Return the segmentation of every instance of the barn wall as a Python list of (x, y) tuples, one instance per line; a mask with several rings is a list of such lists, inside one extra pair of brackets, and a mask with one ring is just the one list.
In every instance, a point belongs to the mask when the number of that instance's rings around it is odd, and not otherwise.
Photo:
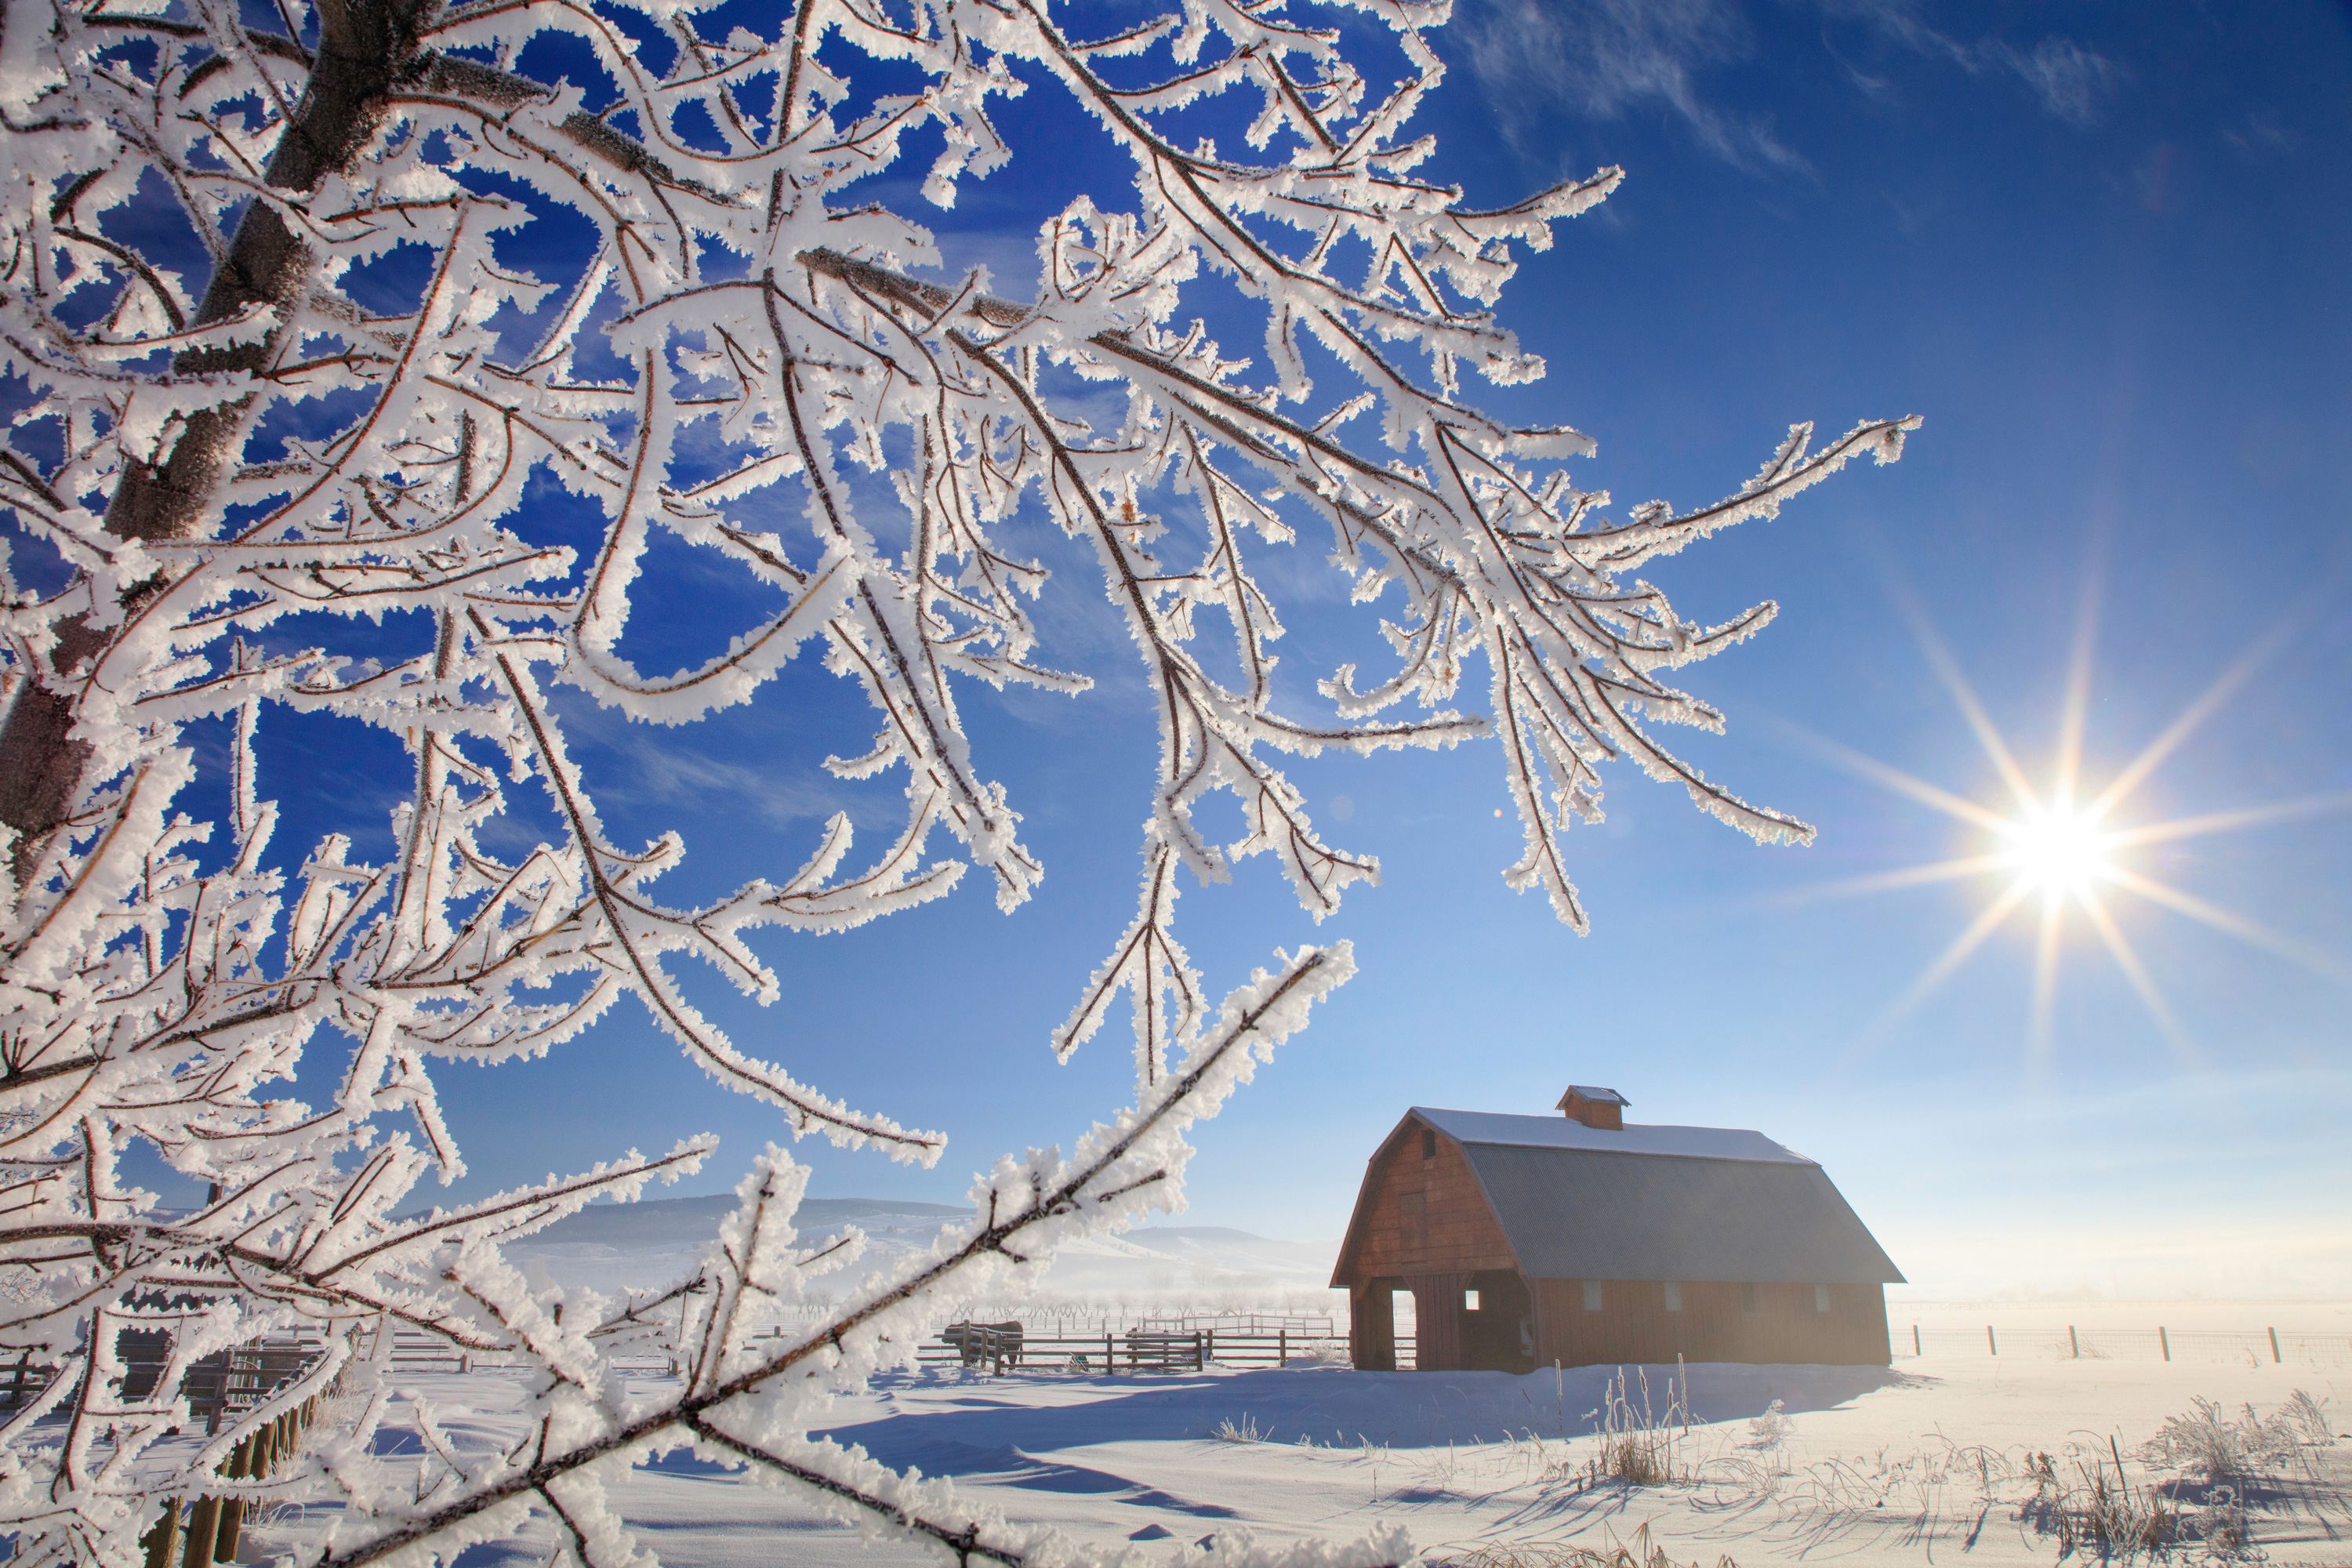
[(1385, 1360), (1375, 1346), (1388, 1336), (1379, 1318), (1387, 1311), (1385, 1291), (1392, 1286), (1410, 1289), (1414, 1296), (1416, 1322), (1415, 1365), (1425, 1370), (1454, 1370), (1466, 1364), (1468, 1351), (1463, 1294), (1472, 1276), (1481, 1270), (1516, 1268), (1508, 1244), (1459, 1144), (1441, 1135), (1433, 1156), (1423, 1157), (1422, 1123), (1406, 1122), (1370, 1163), (1340, 1273), (1351, 1290), (1351, 1341), (1360, 1342), (1375, 1364)]
[(1516, 1267), (1508, 1244), (1459, 1144), (1439, 1136), (1434, 1158), (1423, 1158), (1420, 1123), (1412, 1122), (1375, 1158), (1359, 1202), (1365, 1224), (1344, 1267), (1350, 1285), (1379, 1277), (1425, 1278)]
[(1845, 1364), (1890, 1365), (1892, 1357), (1884, 1286), (1873, 1284), (1831, 1286), (1832, 1316), (1840, 1321), (1842, 1337), (1839, 1343), (1842, 1353), (1832, 1359)]
[(1422, 1371), (1456, 1371), (1467, 1366), (1464, 1293), (1472, 1276), (1458, 1271), (1407, 1277), (1407, 1283), (1413, 1295), (1415, 1309), (1415, 1367)]
[(1396, 1352), (1391, 1281), (1381, 1279), (1355, 1287), (1350, 1293), (1349, 1348), (1352, 1366), (1360, 1371), (1396, 1371)]
[(1816, 1312), (1811, 1284), (1758, 1284), (1756, 1310), (1746, 1310), (1739, 1284), (1685, 1281), (1681, 1286), (1682, 1310), (1668, 1312), (1662, 1281), (1603, 1281), (1601, 1311), (1584, 1310), (1581, 1280), (1535, 1281), (1539, 1361), (1559, 1361), (1562, 1365), (1657, 1363), (1675, 1360), (1885, 1365), (1890, 1359), (1882, 1287), (1875, 1285), (1832, 1285), (1830, 1312)]

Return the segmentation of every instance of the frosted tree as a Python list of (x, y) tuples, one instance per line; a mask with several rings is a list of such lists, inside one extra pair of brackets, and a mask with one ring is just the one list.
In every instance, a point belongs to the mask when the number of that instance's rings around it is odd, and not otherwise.
[[(645, 1453), (684, 1444), (975, 1560), (1049, 1563), (1072, 1551), (805, 1434), (826, 1395), (908, 1350), (954, 1302), (1013, 1284), (1062, 1240), (1172, 1200), (1183, 1140), (1350, 969), (1344, 944), (1299, 950), (1213, 1005), (1173, 927), (1181, 872), (1204, 883), (1264, 853), (1318, 920), (1377, 863), (1317, 827), (1285, 757), (1492, 740), (1526, 839), (1508, 877), (1582, 929), (1561, 835), (1601, 810), (1601, 765), (1622, 758), (1762, 840), (1810, 831), (1708, 783), (1654, 731), (1720, 720), (1666, 676), (1760, 629), (1769, 603), (1718, 626), (1685, 623), (1637, 573), (1653, 559), (1778, 506), (1861, 453), (1892, 461), (1913, 421), (1869, 422), (1817, 448), (1800, 426), (1723, 501), (1619, 510), (1570, 476), (1585, 437), (1482, 415), (1465, 387), (1540, 375), (1490, 310), (1523, 248), (1613, 190), (1616, 170), (1486, 211), (1435, 179), (1412, 117), (1438, 78), (1443, 2), (1201, 0), (1111, 34), (1045, 0), (805, 0), (795, 9), (675, 0), (7, 0), (0, 53), (5, 733), (0, 733), (0, 1352), (46, 1379), (0, 1434), (0, 1515), (20, 1563), (135, 1562), (166, 1497), (338, 1503), (310, 1552), (346, 1564), (513, 1537), (597, 1568), (647, 1560), (602, 1487)], [(976, 684), (1078, 691), (1031, 619), (1051, 563), (1094, 578), (1127, 624), (1160, 720), (1137, 910), (1055, 1038), (1066, 1055), (1121, 1006), (1135, 1019), (1136, 1098), (1071, 1146), (999, 1160), (935, 1257), (847, 1297), (814, 1332), (752, 1337), (857, 1242), (795, 1236), (801, 1168), (772, 1147), (695, 1279), (653, 1310), (530, 1289), (499, 1246), (584, 1204), (693, 1169), (709, 1139), (418, 1218), (419, 1183), (459, 1173), (436, 1073), (557, 1049), (630, 997), (696, 1062), (804, 1132), (928, 1163), (941, 1138), (842, 1100), (729, 1038), (680, 989), (682, 965), (706, 966), (764, 1002), (779, 989), (754, 931), (831, 932), (944, 895), (969, 870), (1013, 910), (1042, 873), (960, 711)], [(566, 742), (562, 686), (644, 725), (680, 725), (749, 700), (803, 649), (870, 701), (877, 732), (836, 774), (904, 791), (903, 824), (869, 848), (835, 818), (799, 864), (699, 905), (664, 897), (682, 841), (617, 842)], [(1013, 300), (877, 195), (908, 157), (935, 205), (1014, 162), (991, 100), (1060, 93), (1133, 177), (1045, 219), (1034, 297)], [(530, 1435), (509, 1452), (460, 1461), (426, 1409), (403, 1405), (425, 1453), (375, 1454), (391, 1325), (526, 1368)], [(409, 778), (392, 819), (281, 846), (278, 803), (304, 779), (263, 776), (256, 740), (289, 715), (382, 732), (405, 749)], [(1277, 604), (1257, 564), (1313, 531), (1393, 651), (1384, 668), (1276, 680)], [(765, 609), (705, 663), (646, 669), (630, 637), (665, 611), (646, 561), (659, 533), (727, 564)], [(322, 1348), (298, 1383), (197, 1440), (181, 1380), (200, 1357), (288, 1331)], [(330, 1385), (353, 1393), (296, 1461), (262, 1477), (221, 1475), (247, 1436)], [(653, 1394), (624, 1385), (614, 1347), (656, 1317), (677, 1336), (682, 1374)], [(602, 526), (560, 542), (526, 499), (553, 486)], [(134, 1149), (210, 1195), (191, 1212), (136, 1185)], [(330, 1049), (343, 1059), (325, 1104), (289, 1096), (299, 1062)], [(1197, 813), (1222, 795), (1244, 826), (1221, 843)], [(124, 1376), (131, 1342), (163, 1346), (151, 1386)], [(1386, 1539), (1298, 1560), (1392, 1561)]]

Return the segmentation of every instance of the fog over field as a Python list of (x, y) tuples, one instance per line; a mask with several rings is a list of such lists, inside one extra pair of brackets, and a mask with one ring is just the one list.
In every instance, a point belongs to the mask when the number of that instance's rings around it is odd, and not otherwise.
[[(2158, 1357), (2158, 1330), (2180, 1337), (2174, 1350), (2185, 1360), (2202, 1353), (2195, 1336), (2234, 1336), (2267, 1355), (2266, 1331), (2338, 1338), (2352, 1356), (2352, 1299), (2336, 1295), (2116, 1294), (2009, 1290), (1955, 1293), (1898, 1284), (1886, 1291), (1888, 1322), (1897, 1352), (1909, 1351), (1912, 1328), (1957, 1354), (1981, 1349), (1989, 1324), (2000, 1349), (2011, 1357), (2055, 1352), (2072, 1328)], [(1305, 1313), (1328, 1316), (1345, 1332), (1347, 1296), (1328, 1287), (1339, 1239), (1273, 1239), (1233, 1226), (1153, 1224), (1072, 1245), (1056, 1257), (1029, 1299), (1041, 1309), (1086, 1308), (1139, 1315), (1159, 1311)], [(534, 1282), (593, 1289), (611, 1296), (665, 1286), (688, 1274), (734, 1200), (706, 1195), (596, 1205), (510, 1247), (510, 1255)], [(945, 1227), (970, 1217), (964, 1206), (876, 1197), (838, 1196), (804, 1199), (797, 1218), (804, 1245), (853, 1226), (867, 1237), (864, 1256), (838, 1284), (872, 1279), (929, 1249)], [(1024, 1298), (1007, 1298), (1001, 1310), (1017, 1317)]]
[[(1334, 1314), (1344, 1326), (1345, 1295), (1327, 1289), (1337, 1240), (1300, 1242), (1273, 1239), (1229, 1227), (1157, 1224), (1073, 1243), (1056, 1255), (1037, 1289), (1038, 1300), (1060, 1303), (1129, 1304), (1141, 1310), (1156, 1307), (1307, 1311)], [(585, 1209), (513, 1246), (509, 1255), (537, 1282), (591, 1288), (609, 1295), (667, 1285), (688, 1273), (735, 1202), (730, 1196), (648, 1200)], [(965, 1206), (873, 1197), (804, 1199), (796, 1219), (804, 1245), (853, 1225), (867, 1237), (859, 1262), (825, 1283), (828, 1292), (876, 1277), (929, 1249), (945, 1227), (971, 1217)]]

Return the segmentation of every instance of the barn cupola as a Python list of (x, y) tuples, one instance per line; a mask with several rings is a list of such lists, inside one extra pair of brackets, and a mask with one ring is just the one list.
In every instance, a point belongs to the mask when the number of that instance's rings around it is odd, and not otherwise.
[(1622, 1112), (1629, 1101), (1614, 1089), (1599, 1086), (1570, 1085), (1558, 1103), (1558, 1109), (1570, 1118), (1595, 1129), (1622, 1131)]

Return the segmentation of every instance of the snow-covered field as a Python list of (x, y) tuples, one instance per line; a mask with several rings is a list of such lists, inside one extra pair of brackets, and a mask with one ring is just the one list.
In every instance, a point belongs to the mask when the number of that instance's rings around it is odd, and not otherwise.
[[(1021, 1521), (1052, 1522), (1108, 1552), (1133, 1542), (1192, 1542), (1237, 1525), (1271, 1537), (1346, 1537), (1400, 1522), (1434, 1560), (1458, 1559), (1481, 1543), (1571, 1542), (1602, 1548), (1644, 1530), (1675, 1561), (2050, 1563), (2061, 1555), (2050, 1519), (2034, 1515), (2031, 1455), (2051, 1454), (2059, 1480), (2074, 1484), (2120, 1453), (2135, 1489), (2173, 1474), (2142, 1457), (2164, 1422), (2209, 1397), (2233, 1416), (2246, 1402), (2266, 1415), (2301, 1388), (2324, 1402), (2331, 1435), (2352, 1428), (2352, 1377), (2342, 1368), (2018, 1360), (1954, 1355), (1881, 1369), (1701, 1365), (1687, 1369), (1692, 1425), (1674, 1436), (1675, 1483), (1647, 1488), (1590, 1479), (1603, 1373), (1373, 1373), (1318, 1366), (1123, 1378), (1039, 1374), (986, 1378), (954, 1369), (890, 1373), (839, 1405), (827, 1431), (891, 1464), (956, 1478), (969, 1500)], [(673, 1568), (933, 1562), (909, 1544), (865, 1539), (792, 1496), (681, 1454), (634, 1472), (614, 1498)], [(2352, 1563), (2352, 1440), (2274, 1457), (2246, 1495), (2254, 1549), (2278, 1563)], [(520, 1390), (505, 1373), (408, 1378), (464, 1443), (511, 1441)], [(2190, 1486), (2180, 1505), (2193, 1521), (2216, 1519), (2209, 1492)], [(284, 1542), (292, 1521), (251, 1535), (247, 1554)], [(1651, 1394), (1661, 1405), (1673, 1368), (1650, 1368)]]
[[(1690, 1426), (1673, 1428), (1670, 1484), (1641, 1487), (1596, 1477), (1595, 1418), (1610, 1373), (1366, 1373), (1328, 1365), (1110, 1378), (1025, 1372), (994, 1379), (951, 1367), (888, 1373), (838, 1405), (824, 1429), (892, 1465), (955, 1479), (967, 1501), (1017, 1521), (1053, 1523), (1106, 1552), (1137, 1544), (1152, 1556), (1236, 1527), (1277, 1538), (1349, 1538), (1401, 1523), (1433, 1561), (1545, 1560), (1539, 1543), (1609, 1549), (1643, 1532), (1675, 1561), (2055, 1563), (2063, 1553), (2057, 1500), (2080, 1505), (2123, 1464), (2133, 1500), (2165, 1497), (2197, 1535), (2229, 1528), (2242, 1500), (2250, 1552), (2281, 1563), (2352, 1564), (2352, 1440), (2279, 1444), (2223, 1493), (2148, 1448), (2168, 1421), (2210, 1399), (2226, 1419), (2273, 1415), (2300, 1389), (2320, 1402), (2331, 1437), (2352, 1431), (2352, 1303), (2302, 1301), (1939, 1300), (1905, 1289), (1888, 1303), (1899, 1351), (1918, 1323), (1928, 1353), (1885, 1369), (1702, 1365), (1686, 1369)], [(904, 1541), (869, 1538), (802, 1499), (680, 1453), (634, 1471), (614, 1498), (672, 1568), (936, 1562)], [(1345, 1314), (1323, 1286), (1329, 1247), (1170, 1226), (1093, 1244), (1056, 1261), (1047, 1296), (1149, 1309), (1219, 1300)], [(547, 1281), (613, 1290), (664, 1281), (685, 1269), (724, 1201), (685, 1199), (588, 1211), (516, 1247), (517, 1259)], [(488, 1369), (402, 1374), (461, 1444), (505, 1446), (520, 1432), (518, 1374)], [(884, 1268), (923, 1248), (959, 1210), (935, 1205), (811, 1199), (800, 1219), (811, 1233), (854, 1222), (872, 1238), (866, 1267)], [(248, 1557), (306, 1528), (290, 1519), (249, 1533)], [(1652, 1405), (1663, 1410), (1675, 1368), (1648, 1368)], [(2285, 1335), (2286, 1364), (2268, 1360), (2270, 1327)], [(400, 1445), (404, 1403), (377, 1443)], [(2169, 1331), (2176, 1360), (2158, 1360), (2157, 1328)], [(2210, 1552), (2203, 1540), (2175, 1549), (2187, 1561)]]

